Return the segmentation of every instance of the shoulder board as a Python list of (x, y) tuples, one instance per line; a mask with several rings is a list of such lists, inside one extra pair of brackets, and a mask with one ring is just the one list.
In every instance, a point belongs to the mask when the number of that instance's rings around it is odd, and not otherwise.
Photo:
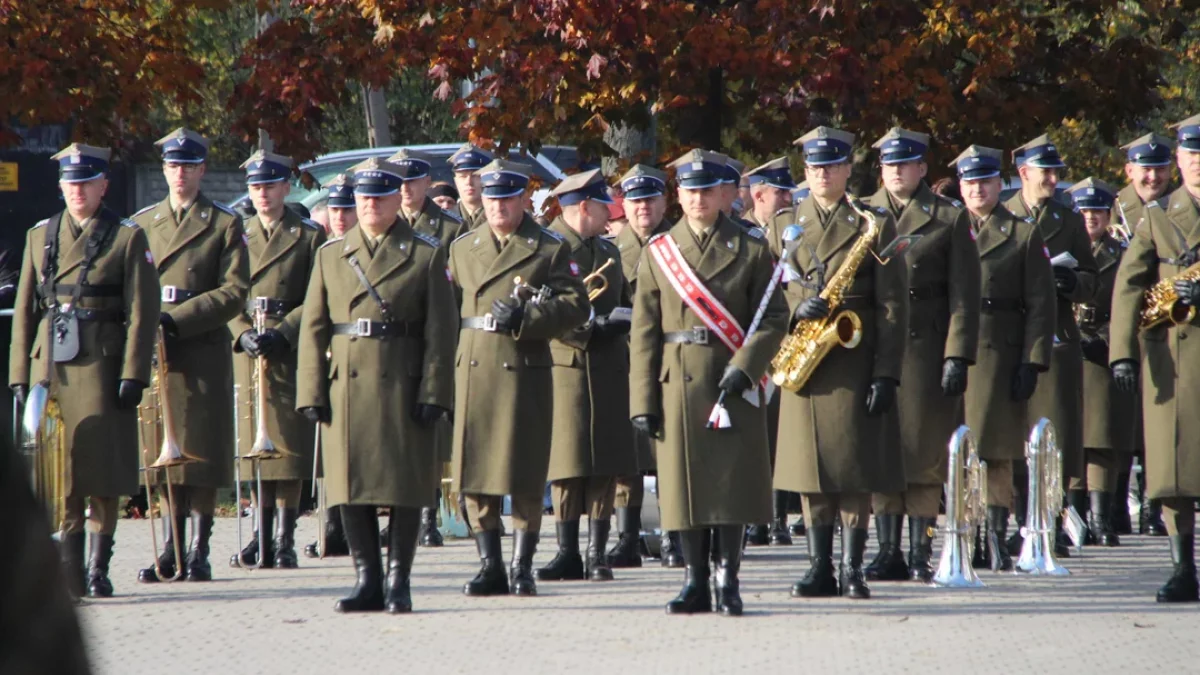
[(158, 203), (155, 203), (145, 207), (134, 213), (132, 217), (135, 217), (148, 212), (152, 210), (158, 206)]
[(888, 213), (888, 209), (884, 207), (870, 207), (872, 208), (878, 213), (882, 215)]
[(1161, 199), (1149, 201), (1145, 203), (1145, 208), (1164, 208), (1165, 204), (1164, 202), (1165, 198), (1159, 198)]
[(212, 203), (215, 208), (229, 215), (238, 216), (237, 212), (225, 205), (214, 201)]
[(611, 243), (615, 243), (616, 239), (616, 235), (604, 234), (598, 237), (603, 240)]
[(319, 230), (319, 231), (324, 229), (320, 224), (310, 219), (302, 218), (302, 224), (313, 230)]
[(441, 243), (437, 238), (419, 231), (413, 230), (413, 237), (424, 242), (434, 248), (440, 247)]
[(125, 227), (134, 228), (140, 227), (132, 220), (124, 217), (121, 221), (121, 225)]
[(543, 233), (559, 242), (564, 242), (565, 240), (563, 236), (558, 233), (551, 230), (547, 228), (542, 228)]
[(451, 242), (452, 244), (469, 236), (476, 234), (476, 230), (469, 230), (461, 234), (457, 237)]
[(1034, 224), (1035, 220), (1031, 217), (1025, 216), (1027, 217), (1019, 217), (1018, 219), (1023, 221), (1027, 223)]
[(596, 238), (601, 244), (615, 250), (619, 251), (619, 248), (613, 239), (611, 239), (605, 236), (601, 236)]
[(948, 203), (956, 208), (964, 208), (964, 204), (960, 201), (946, 196), (935, 193), (935, 196), (941, 201)]
[(462, 223), (463, 221), (462, 217), (450, 211), (444, 209), (440, 209), (442, 215), (451, 220), (457, 223)]
[(322, 249), (331, 245), (332, 244), (343, 241), (344, 237), (338, 237), (329, 239), (320, 246), (318, 250)]
[(50, 221), (49, 217), (40, 221), (34, 225), (32, 229), (34, 229), (46, 226)]
[(659, 239), (668, 235), (668, 232), (663, 232), (658, 234), (653, 235), (645, 244), (648, 245)]
[(754, 226), (755, 227), (750, 227), (745, 230), (745, 234), (754, 239), (760, 240), (764, 238), (764, 233), (762, 229), (758, 227)]
[(794, 210), (794, 206), (790, 206), (788, 207), (784, 207), (778, 210), (773, 214), (772, 218), (777, 217), (782, 214), (789, 213)]

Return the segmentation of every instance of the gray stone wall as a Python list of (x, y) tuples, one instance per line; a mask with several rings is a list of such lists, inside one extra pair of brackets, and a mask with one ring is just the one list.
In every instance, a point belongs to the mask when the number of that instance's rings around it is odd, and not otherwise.
[[(202, 192), (215, 201), (224, 204), (229, 204), (246, 193), (245, 174), (241, 169), (215, 166), (208, 166), (201, 185)], [(136, 166), (135, 171), (133, 191), (136, 210), (160, 201), (167, 196), (168, 189), (160, 164), (141, 164)]]

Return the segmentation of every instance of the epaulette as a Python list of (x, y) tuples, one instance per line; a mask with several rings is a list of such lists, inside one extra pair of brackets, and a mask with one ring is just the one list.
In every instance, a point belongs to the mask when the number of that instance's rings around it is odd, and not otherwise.
[(134, 228), (140, 227), (133, 220), (126, 218), (121, 218), (121, 225), (125, 227)]
[(598, 237), (597, 236), (597, 240), (619, 252), (619, 248), (612, 239), (602, 236)]
[(884, 207), (871, 207), (878, 213), (882, 215), (886, 215), (888, 213), (888, 209)]
[(40, 221), (34, 225), (32, 229), (34, 229), (46, 226), (50, 221), (49, 217)]
[(476, 230), (468, 230), (457, 237), (451, 242), (452, 244), (460, 240), (472, 235), (476, 234)]
[(334, 243), (341, 242), (345, 237), (335, 237), (328, 240), (321, 245), (318, 250), (322, 249), (329, 246)]
[(463, 223), (463, 218), (447, 210), (439, 208), (442, 214), (447, 217), (451, 220), (457, 223)]
[(745, 233), (752, 238), (760, 240), (764, 238), (764, 233), (762, 229), (758, 227), (752, 227), (746, 229)]
[(1161, 198), (1159, 199), (1150, 201), (1145, 203), (1145, 208), (1165, 208), (1164, 199), (1166, 198)]
[(413, 231), (414, 238), (418, 239), (424, 242), (434, 248), (440, 247), (441, 243), (439, 239), (425, 233), (414, 230)]
[(778, 210), (773, 214), (772, 219), (786, 212), (790, 212), (794, 210), (794, 207), (790, 206), (788, 207), (784, 207)]
[(237, 217), (238, 213), (229, 207), (223, 204), (214, 201), (213, 206), (217, 209), (229, 215)]
[(1031, 224), (1033, 224), (1036, 222), (1033, 218), (1029, 216), (1024, 216), (1026, 217), (1019, 217), (1019, 219)]
[(302, 224), (312, 229), (320, 231), (324, 229), (320, 224), (310, 219), (302, 218), (301, 220)]
[(138, 211), (134, 213), (132, 217), (140, 216), (141, 215), (152, 210), (159, 205), (156, 203), (145, 207)]
[(934, 193), (937, 198), (950, 204), (956, 208), (964, 208), (964, 204), (960, 201), (944, 195)]
[(562, 235), (547, 228), (542, 228), (543, 233), (560, 242), (566, 241)]
[(670, 232), (664, 232), (657, 234), (653, 235), (646, 243), (647, 246), (655, 241), (660, 238), (668, 235)]

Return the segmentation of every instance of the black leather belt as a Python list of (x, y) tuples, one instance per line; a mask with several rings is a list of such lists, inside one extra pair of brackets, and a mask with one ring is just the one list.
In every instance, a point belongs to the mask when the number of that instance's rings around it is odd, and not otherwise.
[(933, 285), (909, 289), (909, 296), (910, 300), (923, 300), (948, 297), (948, 284), (933, 284)]
[(843, 297), (841, 302), (835, 310), (863, 310), (875, 308), (875, 296), (871, 295), (851, 295)]
[(710, 341), (710, 332), (708, 328), (703, 326), (696, 326), (689, 330), (668, 332), (664, 333), (663, 339), (665, 343), (694, 344), (698, 345), (723, 344), (718, 340), (714, 340)]
[(420, 337), (424, 335), (423, 325), (415, 322), (396, 322), (384, 323), (362, 319), (352, 323), (337, 323), (333, 324), (332, 334), (367, 338), (382, 339), (396, 337)]
[(1108, 322), (1111, 318), (1111, 311), (1099, 311), (1095, 306), (1089, 305), (1082, 305), (1080, 313), (1080, 325), (1091, 325), (1098, 326)]
[(75, 317), (80, 321), (115, 322), (124, 322), (125, 318), (125, 312), (121, 309), (98, 309), (76, 308), (74, 312)]
[(259, 308), (260, 303), (265, 305), (266, 314), (273, 316), (284, 316), (303, 303), (300, 302), (264, 297), (248, 298), (245, 304), (245, 313), (252, 317)]
[(176, 304), (184, 302), (193, 298), (201, 294), (203, 292), (179, 288), (175, 286), (162, 286), (161, 291), (161, 303)]
[(1024, 307), (1023, 300), (1016, 298), (981, 298), (981, 309), (985, 311), (1023, 311)]
[(495, 320), (491, 313), (478, 317), (463, 317), (460, 321), (460, 328), (465, 329), (478, 330), (488, 332), (497, 332)]
[[(85, 284), (79, 291), (80, 297), (119, 297), (123, 295), (124, 289), (123, 284), (111, 284), (95, 285)], [(55, 289), (58, 294), (63, 295), (73, 296), (76, 291), (76, 285), (72, 284), (56, 284)]]

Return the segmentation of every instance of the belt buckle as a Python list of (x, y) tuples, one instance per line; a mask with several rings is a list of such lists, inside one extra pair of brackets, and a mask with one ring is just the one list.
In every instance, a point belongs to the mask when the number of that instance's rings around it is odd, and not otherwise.
[(175, 303), (177, 295), (177, 286), (163, 286), (161, 290), (161, 302), (170, 303)]
[(1083, 306), (1081, 314), (1081, 321), (1085, 323), (1091, 323), (1095, 321), (1096, 313), (1096, 308), (1093, 306)]
[(265, 313), (269, 313), (269, 298), (264, 296), (259, 296), (254, 298), (254, 307), (256, 311), (261, 311)]
[(359, 337), (372, 337), (372, 323), (370, 319), (361, 318), (356, 320), (356, 335)]
[(693, 344), (702, 345), (707, 345), (709, 342), (709, 331), (707, 327), (699, 326), (692, 327), (692, 340)]
[(493, 315), (489, 312), (483, 316), (483, 330), (487, 332), (497, 332), (497, 324)]

